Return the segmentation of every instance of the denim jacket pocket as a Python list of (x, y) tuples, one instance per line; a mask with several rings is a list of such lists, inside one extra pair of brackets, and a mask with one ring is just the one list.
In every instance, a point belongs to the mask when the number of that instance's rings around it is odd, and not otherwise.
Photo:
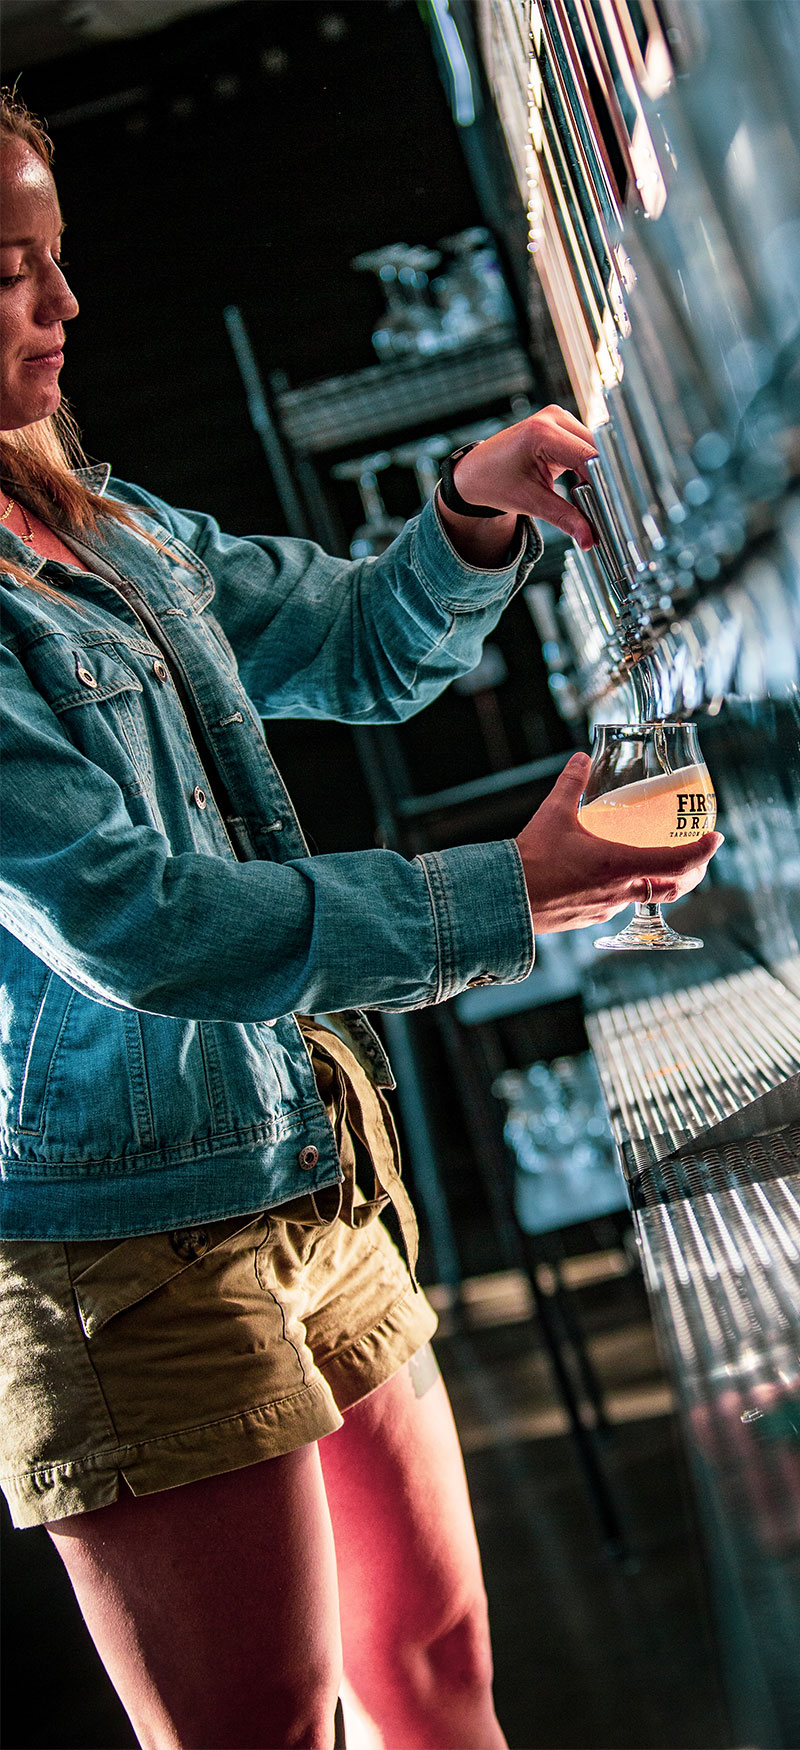
[[(39, 1178), (114, 1172), (133, 1155), (152, 1152), (157, 1146), (141, 1016), (131, 1009), (112, 1008), (85, 998), (61, 977), (30, 957), (32, 970), (38, 966), (39, 978), (20, 979), (20, 1010), (4, 1041), (3, 1074), (7, 1081), (9, 1158), (4, 1169), (8, 1180), (33, 1172)], [(208, 1129), (207, 1109), (203, 1104), (195, 1118)], [(181, 1023), (166, 1023), (174, 1037)], [(97, 1097), (101, 1081), (103, 1098)]]
[(178, 586), (181, 597), (185, 599), (192, 613), (201, 614), (215, 595), (214, 580), (210, 572), (198, 555), (173, 533), (165, 535), (163, 529), (159, 531), (164, 557), (172, 563), (171, 576), (173, 584)]
[(38, 689), (57, 716), (77, 708), (96, 706), (124, 691), (142, 692), (142, 684), (115, 644), (95, 638), (81, 639), (69, 633), (53, 632), (33, 644), (26, 654), (26, 664)]
[(75, 990), (52, 972), (47, 970), (29, 1035), (22, 1077), (16, 1127), (22, 1134), (37, 1135), (43, 1131), (53, 1069), (75, 995)]
[(254, 1239), (254, 1249), (262, 1240), (267, 1218), (251, 1214), (209, 1222), (171, 1233), (160, 1233), (128, 1238), (119, 1242), (68, 1242), (67, 1251), (73, 1290), (84, 1332), (89, 1339), (112, 1320), (142, 1301), (252, 1225), (262, 1230)]
[(143, 684), (116, 645), (57, 633), (39, 641), (27, 654), (26, 663), (34, 683), (78, 749), (110, 774), (125, 792), (139, 794), (153, 783), (152, 757), (142, 704)]

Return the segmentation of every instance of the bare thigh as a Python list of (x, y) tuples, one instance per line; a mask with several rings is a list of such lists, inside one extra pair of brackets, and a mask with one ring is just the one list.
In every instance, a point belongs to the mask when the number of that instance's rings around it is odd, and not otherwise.
[(66, 1519), (48, 1528), (68, 1571), (92, 1637), (145, 1750), (226, 1750), (230, 1747), (297, 1746), (328, 1750), (333, 1743), (333, 1715), (341, 1674), (341, 1651), (334, 1543), (316, 1445), (203, 1481), (137, 1498), (126, 1492), (114, 1505)]
[(491, 1660), (487, 1613), (479, 1553), (461, 1454), (447, 1394), (428, 1350), (346, 1414), (343, 1427), (320, 1441), (320, 1453), (336, 1543), (345, 1670), (357, 1692), (382, 1729), (390, 1750), (401, 1747), (498, 1746), (504, 1743), (491, 1704)]

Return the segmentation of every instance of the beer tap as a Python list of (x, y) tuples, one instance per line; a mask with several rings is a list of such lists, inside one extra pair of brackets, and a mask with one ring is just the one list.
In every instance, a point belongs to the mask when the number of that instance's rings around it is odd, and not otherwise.
[(665, 551), (667, 540), (659, 519), (663, 517), (658, 496), (657, 481), (648, 464), (646, 454), (639, 443), (633, 419), (627, 403), (627, 390), (624, 380), (622, 384), (613, 386), (606, 394), (606, 404), (609, 417), (607, 430), (612, 435), (619, 471), (623, 474), (631, 502), (635, 507), (641, 533), (641, 543), (654, 560)]
[(608, 634), (594, 600), (586, 586), (586, 582), (579, 569), (576, 554), (572, 552), (565, 556), (562, 599), (567, 615), (566, 630), (580, 667), (593, 665), (602, 653)]
[(601, 567), (605, 575), (605, 595), (613, 623), (614, 647), (609, 654), (614, 658), (618, 654), (629, 657), (641, 654), (643, 647), (643, 628), (631, 606), (631, 587), (636, 577), (630, 556), (626, 551), (625, 536), (616, 515), (613, 501), (598, 458), (587, 463), (590, 484), (581, 483), (571, 488), (571, 496), (591, 524), (597, 536), (596, 561), (591, 553), (588, 557), (590, 568)]
[(573, 486), (570, 490), (570, 496), (591, 526), (596, 539), (597, 551), (605, 571), (610, 596), (619, 610), (625, 586), (625, 573), (616, 535), (599, 495), (594, 478), (590, 484), (582, 483)]
[(614, 479), (612, 455), (607, 441), (597, 433), (595, 437), (599, 453), (597, 458), (588, 462), (587, 471), (599, 505), (601, 516), (613, 543), (616, 558), (624, 582), (629, 587), (646, 568), (636, 540), (636, 532), (631, 522), (629, 510), (623, 495)]
[(591, 618), (601, 627), (605, 639), (612, 639), (618, 628), (621, 606), (619, 595), (609, 583), (606, 570), (598, 555), (598, 549), (593, 549), (588, 553), (576, 546), (570, 555), (579, 587), (590, 609)]
[(654, 483), (656, 499), (672, 532), (684, 523), (688, 515), (688, 509), (683, 500), (676, 466), (643, 365), (630, 336), (621, 346), (624, 353), (623, 391), (625, 403), (641, 451), (644, 457), (647, 473)]

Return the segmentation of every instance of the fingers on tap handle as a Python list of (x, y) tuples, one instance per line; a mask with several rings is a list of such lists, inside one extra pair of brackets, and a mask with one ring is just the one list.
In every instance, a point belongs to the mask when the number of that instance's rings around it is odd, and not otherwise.
[(541, 517), (575, 540), (583, 551), (587, 551), (596, 544), (596, 534), (588, 520), (571, 500), (563, 498), (556, 492), (546, 494), (546, 504), (536, 513)]

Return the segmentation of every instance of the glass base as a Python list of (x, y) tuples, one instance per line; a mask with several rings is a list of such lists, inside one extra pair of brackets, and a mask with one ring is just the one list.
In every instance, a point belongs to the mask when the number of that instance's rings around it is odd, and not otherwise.
[(615, 935), (594, 939), (593, 947), (598, 950), (628, 951), (637, 950), (677, 950), (698, 949), (703, 947), (703, 939), (681, 935), (670, 927), (664, 920), (659, 905), (636, 905), (634, 916), (628, 925)]

